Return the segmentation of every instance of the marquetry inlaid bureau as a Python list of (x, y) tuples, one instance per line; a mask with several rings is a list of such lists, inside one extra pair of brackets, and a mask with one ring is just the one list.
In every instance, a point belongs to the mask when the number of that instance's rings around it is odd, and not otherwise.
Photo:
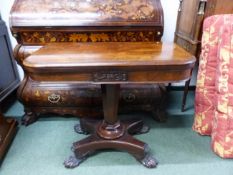
[[(163, 34), (163, 11), (160, 0), (69, 0), (39, 0), (35, 1), (31, 0), (15, 0), (10, 16), (11, 30), (18, 43), (14, 53), (18, 63), (24, 68), (22, 63), (24, 59), (44, 45), (56, 42), (159, 42)], [(18, 91), (19, 100), (24, 104), (25, 110), (25, 114), (23, 118), (23, 123), (27, 125), (33, 122), (38, 118), (39, 114), (49, 113), (62, 114), (71, 114), (77, 116), (90, 116), (94, 117), (102, 115), (101, 91), (99, 85), (80, 84), (75, 82), (70, 83), (65, 81), (40, 83), (39, 81), (33, 81), (27, 74), (25, 70), (25, 76)], [(163, 106), (165, 87), (163, 84), (151, 84), (141, 85), (136, 84), (132, 85), (124, 85), (120, 93), (120, 111), (125, 112), (140, 110), (152, 112), (153, 116), (159, 120), (163, 120), (160, 110)]]

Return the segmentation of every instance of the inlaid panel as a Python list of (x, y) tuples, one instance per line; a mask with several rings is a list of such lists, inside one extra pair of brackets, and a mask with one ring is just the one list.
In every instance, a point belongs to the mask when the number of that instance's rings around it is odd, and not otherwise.
[(13, 8), (12, 18), (12, 23), (16, 26), (83, 26), (100, 26), (109, 25), (113, 26), (123, 25), (120, 23), (128, 22), (138, 24), (143, 24), (147, 23), (160, 24), (162, 19), (160, 15), (160, 11), (161, 5), (159, 0), (92, 0), (36, 0), (17, 0)]

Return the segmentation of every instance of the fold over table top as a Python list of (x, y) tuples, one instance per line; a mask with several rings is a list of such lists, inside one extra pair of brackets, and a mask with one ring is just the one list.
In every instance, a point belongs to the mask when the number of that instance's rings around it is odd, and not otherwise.
[(72, 66), (76, 67), (109, 66), (140, 66), (147, 65), (156, 66), (163, 65), (178, 66), (176, 65), (186, 66), (191, 64), (195, 62), (195, 57), (190, 54), (177, 45), (172, 43), (167, 44), (157, 43), (142, 43), (144, 42), (134, 43), (114, 42), (112, 43), (59, 43), (49, 44), (45, 46), (25, 60), (24, 65), (31, 67), (35, 67), (40, 68), (49, 67), (53, 68), (66, 67)]
[[(26, 71), (27, 71), (38, 76), (44, 76), (47, 72), (47, 77), (52, 76), (48, 73), (54, 73), (53, 76), (58, 75), (62, 76), (69, 72), (70, 76), (65, 80), (92, 81), (93, 72), (98, 72), (105, 71), (104, 75), (109, 77), (114, 76), (109, 74), (118, 74), (111, 72), (125, 71), (130, 81), (137, 81), (141, 82), (140, 78), (145, 80), (141, 80), (146, 83), (147, 79), (142, 76), (154, 76), (148, 79), (148, 81), (158, 82), (183, 80), (189, 78), (192, 67), (193, 68), (196, 58), (180, 47), (172, 43), (168, 44), (164, 43), (126, 43), (116, 42), (114, 43), (59, 43), (49, 44), (45, 46), (25, 59), (23, 63)], [(80, 79), (76, 77), (78, 79), (69, 79), (75, 74), (84, 76), (88, 76), (89, 78)], [(161, 77), (156, 79), (153, 74)], [(172, 78), (176, 73), (178, 77)], [(183, 72), (185, 75), (181, 75)]]

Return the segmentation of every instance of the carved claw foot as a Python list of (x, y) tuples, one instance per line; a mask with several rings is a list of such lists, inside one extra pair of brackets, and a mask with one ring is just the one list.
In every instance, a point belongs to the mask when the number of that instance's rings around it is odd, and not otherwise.
[(138, 134), (144, 134), (149, 132), (150, 128), (148, 125), (143, 124), (143, 127), (141, 128), (142, 129), (135, 133), (136, 134), (140, 135)]
[(158, 162), (151, 154), (147, 154), (142, 160), (138, 160), (146, 167), (149, 168), (153, 168), (157, 167), (158, 163)]
[(74, 131), (79, 134), (81, 134), (88, 135), (89, 133), (88, 132), (83, 130), (80, 124), (76, 124), (74, 127)]
[(24, 116), (22, 117), (21, 121), (22, 125), (23, 125), (27, 126), (37, 121), (38, 117), (38, 115), (32, 112), (26, 112)]
[(144, 148), (145, 154), (144, 158), (142, 159), (137, 159), (138, 161), (146, 167), (149, 168), (153, 168), (157, 167), (158, 163), (158, 161), (154, 158), (150, 152), (150, 147), (146, 144)]
[(163, 111), (165, 110), (159, 109), (154, 109), (156, 110), (152, 111), (152, 118), (157, 121), (160, 122), (166, 122), (167, 121), (167, 117), (165, 112)]
[(80, 166), (78, 165), (86, 159), (87, 158), (78, 159), (74, 156), (70, 156), (67, 160), (63, 161), (65, 162), (63, 163), (66, 168), (74, 168), (78, 166)]

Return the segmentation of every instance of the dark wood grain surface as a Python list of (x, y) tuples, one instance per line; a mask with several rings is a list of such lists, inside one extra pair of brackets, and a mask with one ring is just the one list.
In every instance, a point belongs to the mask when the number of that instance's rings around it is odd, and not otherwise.
[[(85, 85), (86, 89), (82, 87), (79, 82), (72, 80), (77, 80), (77, 76), (73, 68), (64, 70), (60, 69), (60, 72), (52, 68), (44, 70), (40, 75), (41, 70), (37, 68), (29, 70), (24, 67), (23, 60), (40, 48), (49, 43), (84, 42), (155, 42), (160, 41), (163, 35), (164, 15), (160, 0), (69, 0), (62, 0), (58, 1), (48, 0), (15, 0), (10, 16), (10, 23), (12, 34), (16, 38), (19, 45), (15, 49), (14, 54), (18, 63), (25, 71), (25, 78), (20, 87), (18, 92), (18, 96), (22, 104), (24, 104), (25, 114), (23, 118), (23, 122), (26, 126), (36, 120), (40, 114), (53, 113), (62, 115), (67, 114), (71, 114), (80, 117), (92, 116), (94, 117), (100, 114), (101, 101), (98, 96), (89, 94), (96, 94), (94, 91), (100, 92), (100, 86), (97, 88), (91, 88), (89, 82)], [(124, 87), (132, 89), (127, 90), (127, 99), (131, 100), (125, 105), (120, 105), (120, 112), (124, 106), (127, 112), (137, 109), (142, 109), (146, 111), (152, 109), (153, 116), (158, 116), (157, 109), (164, 105), (156, 105), (155, 101), (160, 103), (165, 100), (154, 100), (158, 97), (163, 97), (165, 94), (164, 88), (160, 88), (160, 85), (138, 85), (140, 90), (134, 88), (130, 85), (125, 85), (122, 89), (122, 94), (124, 91)], [(54, 97), (57, 95), (61, 97), (57, 103), (49, 100), (50, 96)], [(142, 104), (144, 96), (148, 104)], [(140, 105), (134, 106), (135, 101), (139, 101)], [(83, 106), (90, 106), (90, 103), (92, 107), (83, 109)], [(82, 100), (86, 104), (80, 103)], [(50, 74), (49, 71), (55, 71)], [(121, 98), (120, 102), (125, 100)], [(91, 113), (90, 111), (96, 111)]]
[[(120, 121), (118, 117), (118, 106), (120, 95), (120, 85), (124, 83), (141, 83), (162, 82), (166, 81), (171, 82), (181, 80), (190, 79), (192, 69), (195, 62), (195, 57), (191, 55), (184, 50), (174, 44), (150, 43), (95, 43), (73, 44), (69, 43), (65, 44), (51, 44), (42, 48), (24, 60), (24, 66), (28, 72), (30, 78), (38, 80), (38, 79), (45, 80), (50, 76), (52, 78), (46, 70), (52, 70), (54, 79), (49, 81), (68, 80), (101, 84), (104, 117), (103, 121), (81, 120), (80, 125), (75, 126), (75, 130), (79, 133), (91, 134), (83, 139), (74, 143), (72, 149), (75, 155), (68, 158), (64, 163), (65, 167), (70, 168), (76, 167), (93, 153), (98, 150), (111, 149), (124, 150), (131, 154), (140, 162), (148, 168), (155, 168), (159, 162), (150, 154), (148, 145), (134, 138), (132, 134), (148, 132), (149, 128), (143, 124), (142, 120), (136, 120)], [(62, 74), (58, 74), (62, 69)], [(43, 60), (42, 64), (39, 62)]]
[(164, 19), (162, 6), (160, 0), (116, 0), (81, 0), (77, 1), (63, 0), (58, 1), (46, 0), (40, 0), (36, 1), (32, 0), (15, 0), (14, 4), (11, 10), (10, 19), (11, 31), (19, 44), (28, 45), (45, 45), (46, 43), (63, 42), (134, 42), (138, 41), (142, 42), (155, 41), (160, 41), (163, 34)]
[(129, 66), (134, 67), (132, 66), (142, 67), (146, 65), (149, 66), (176, 66), (180, 65), (185, 66), (191, 65), (195, 62), (195, 57), (185, 51), (180, 47), (174, 44), (152, 43), (128, 43), (119, 42), (115, 43), (81, 43), (83, 44), (76, 43), (54, 44), (50, 44), (44, 47), (30, 56), (23, 62), (26, 67), (45, 68), (53, 68), (72, 67), (87, 67), (87, 68), (99, 66), (104, 67), (108, 67), (121, 66), (125, 67)]
[[(128, 83), (133, 82), (142, 83), (155, 82), (153, 83), (171, 82), (189, 79), (191, 74), (190, 72), (195, 62), (195, 57), (190, 54), (175, 44), (151, 43), (82, 43), (50, 44), (42, 48), (24, 60), (23, 64), (25, 69), (31, 78), (38, 81), (75, 81), (93, 83), (101, 83), (92, 78), (96, 76), (116, 76), (127, 77), (124, 79), (116, 79), (115, 82)], [(101, 81), (106, 83), (109, 81)]]
[(15, 26), (81, 26), (117, 26), (134, 25), (138, 26), (143, 25), (143, 26), (147, 25), (152, 26), (162, 24), (163, 19), (160, 16), (159, 10), (162, 9), (161, 5), (159, 0), (146, 0), (148, 1), (140, 0), (133, 1), (131, 0), (90, 0), (92, 1), (84, 0), (75, 1), (63, 0), (58, 1), (46, 0), (16, 0), (12, 9), (11, 18), (11, 23)]
[(15, 119), (9, 118), (5, 118), (1, 112), (0, 113), (0, 166), (6, 153), (15, 135), (17, 128), (18, 123), (17, 122)]

